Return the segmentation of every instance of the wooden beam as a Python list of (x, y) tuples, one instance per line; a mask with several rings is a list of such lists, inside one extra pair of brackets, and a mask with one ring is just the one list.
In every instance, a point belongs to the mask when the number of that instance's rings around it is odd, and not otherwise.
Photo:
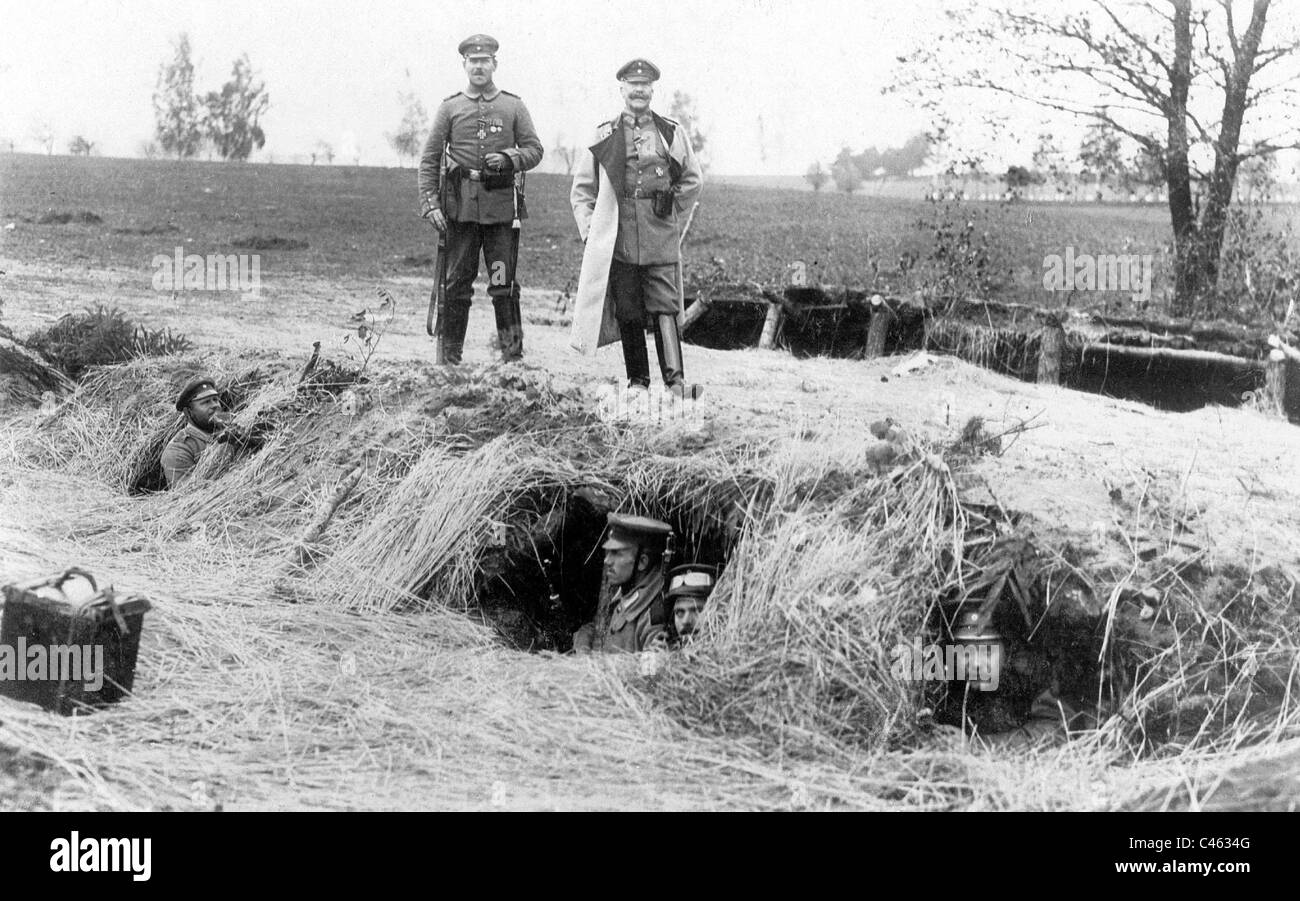
[(872, 309), (864, 355), (868, 359), (876, 358), (884, 355), (886, 348), (888, 333), (896, 317), (894, 310), (879, 294), (872, 298)]
[(688, 330), (703, 317), (712, 305), (712, 301), (700, 295), (684, 313), (681, 325), (681, 333), (684, 337)]
[(759, 343), (759, 349), (772, 349), (775, 344), (776, 335), (784, 315), (784, 306), (779, 303), (769, 303)]
[(1172, 361), (1195, 362), (1228, 367), (1244, 371), (1262, 371), (1265, 367), (1264, 361), (1251, 360), (1210, 351), (1194, 350), (1178, 350), (1166, 348), (1150, 348), (1121, 346), (1099, 343), (1091, 343), (1083, 345), (1082, 356), (1107, 356), (1149, 360), (1160, 359)]
[(1040, 351), (1038, 361), (1036, 381), (1041, 384), (1059, 385), (1062, 353), (1065, 342), (1065, 333), (1061, 323), (1057, 321), (1044, 326), (1040, 333)]
[(1281, 349), (1275, 349), (1270, 352), (1265, 373), (1265, 403), (1271, 413), (1286, 418), (1286, 402), (1288, 357)]

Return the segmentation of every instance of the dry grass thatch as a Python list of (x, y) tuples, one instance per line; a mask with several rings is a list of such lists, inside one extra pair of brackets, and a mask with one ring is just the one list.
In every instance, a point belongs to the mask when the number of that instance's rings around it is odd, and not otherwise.
[[(699, 423), (617, 426), (591, 422), (574, 392), (535, 370), (466, 372), (443, 383), (406, 391), (381, 370), (356, 413), (330, 395), (303, 402), (285, 368), (248, 381), (240, 417), (274, 417), (279, 430), (260, 450), (214, 461), (180, 492), (131, 499), (124, 492), (136, 443), (154, 434), (178, 372), (146, 360), (104, 371), (52, 417), (19, 422), (0, 452), (9, 480), (0, 497), (26, 532), (4, 542), (5, 572), (25, 577), (75, 561), (152, 597), (133, 700), (109, 711), (71, 721), (3, 701), (0, 743), (47, 764), (55, 807), (416, 808), (420, 807), (1089, 808), (1164, 804), (1185, 786), (1203, 786), (1231, 755), (1281, 753), (1297, 742), (1295, 582), (1282, 572), (1208, 573), (1174, 557), (1174, 541), (1125, 570), (1089, 572), (1109, 697), (1098, 700), (1099, 727), (1064, 745), (1035, 751), (995, 750), (923, 717), (927, 697), (889, 673), (891, 648), (933, 627), (940, 602), (973, 587), (993, 562), (970, 554), (974, 526), (943, 456), (904, 436), (889, 468), (868, 465), (856, 436), (791, 430), (756, 433)], [(529, 530), (579, 484), (608, 489), (621, 506), (682, 523), (687, 541), (725, 543), (731, 554), (696, 646), (678, 655), (580, 659), (511, 652), (464, 614), (480, 583), (481, 551), (507, 529)], [(1137, 504), (1130, 527), (1166, 523), (1170, 502)], [(1137, 590), (1155, 586), (1157, 614), (1144, 618)], [(312, 535), (313, 554), (298, 554), (302, 535)]]

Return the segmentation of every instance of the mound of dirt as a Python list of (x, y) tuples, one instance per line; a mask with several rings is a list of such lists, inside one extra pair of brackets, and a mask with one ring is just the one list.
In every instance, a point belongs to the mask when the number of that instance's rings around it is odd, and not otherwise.
[(252, 250), (297, 250), (306, 249), (310, 246), (306, 240), (291, 239), (273, 235), (264, 236), (256, 234), (248, 237), (236, 238), (231, 243), (234, 248)]
[(76, 213), (50, 210), (43, 214), (36, 220), (37, 224), (47, 225), (52, 224), (60, 225), (72, 223), (85, 224), (102, 224), (102, 217), (90, 211), (81, 211)]

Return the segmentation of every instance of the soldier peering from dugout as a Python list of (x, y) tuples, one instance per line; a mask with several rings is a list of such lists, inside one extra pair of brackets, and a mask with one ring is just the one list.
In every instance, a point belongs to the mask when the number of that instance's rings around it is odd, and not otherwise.
[(667, 636), (664, 624), (664, 558), (666, 545), (673, 533), (669, 524), (651, 518), (609, 513), (607, 540), (601, 545), (605, 552), (603, 585), (594, 621), (581, 627), (574, 636), (574, 651), (579, 654), (595, 651), (624, 651), (637, 652), (666, 646)]
[(219, 392), (211, 378), (198, 378), (187, 383), (178, 395), (175, 406), (185, 417), (185, 426), (168, 443), (161, 456), (161, 464), (168, 488), (173, 488), (186, 479), (207, 447), (214, 443), (227, 443), (236, 445), (241, 449), (253, 449), (260, 446), (267, 425), (259, 423), (246, 432), (233, 426), (230, 414), (223, 410)]
[(699, 616), (716, 582), (716, 571), (714, 567), (691, 563), (676, 567), (668, 575), (666, 595), (668, 640), (669, 647), (678, 648), (692, 641), (697, 629)]

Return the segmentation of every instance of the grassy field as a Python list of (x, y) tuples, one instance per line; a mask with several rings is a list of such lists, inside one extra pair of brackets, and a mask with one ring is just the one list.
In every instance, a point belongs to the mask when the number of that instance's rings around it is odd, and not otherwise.
[[(262, 252), (262, 279), (272, 281), (305, 274), (356, 279), (430, 275), (431, 229), (417, 218), (415, 170), (131, 160), (0, 154), (0, 219), (16, 228), (1, 233), (7, 252), (27, 256), (53, 253), (70, 262), (90, 263), (149, 276), (151, 257), (180, 245), (200, 254), (238, 252), (234, 242), (257, 235), (308, 242), (304, 250)], [(1153, 253), (1156, 258), (1155, 295), (1166, 287), (1167, 213), (1160, 207), (1124, 205), (996, 204), (938, 205), (898, 198), (745, 187), (724, 183), (706, 187), (685, 251), (688, 279), (721, 276), (729, 280), (781, 284), (791, 261), (805, 261), (812, 277), (826, 283), (870, 287), (887, 293), (908, 291), (934, 275), (935, 225), (944, 221), (957, 230), (971, 224), (973, 247), (985, 250), (994, 297), (1055, 307), (1065, 299), (1042, 290), (1043, 258), (1071, 246), (1079, 253)], [(521, 247), (520, 279), (523, 286), (559, 290), (577, 276), (581, 252), (568, 200), (568, 177), (536, 173), (528, 178), (528, 219)], [(101, 224), (38, 224), (49, 211), (97, 214)], [(914, 270), (900, 273), (898, 260), (906, 253), (919, 260)]]

